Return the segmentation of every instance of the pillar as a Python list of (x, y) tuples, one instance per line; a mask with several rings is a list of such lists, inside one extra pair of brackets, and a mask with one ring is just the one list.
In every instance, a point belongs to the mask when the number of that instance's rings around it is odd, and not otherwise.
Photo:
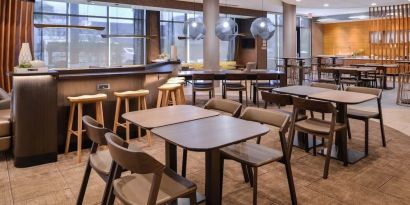
[(219, 70), (219, 63), (220, 55), (219, 40), (215, 34), (216, 23), (219, 17), (219, 0), (206, 0), (203, 4), (203, 10), (204, 22), (206, 29), (206, 34), (204, 40), (203, 54), (204, 58), (204, 69), (209, 70)]
[(297, 52), (297, 43), (296, 22), (296, 5), (288, 4), (284, 2), (282, 2), (283, 6), (283, 56), (286, 57), (295, 57)]

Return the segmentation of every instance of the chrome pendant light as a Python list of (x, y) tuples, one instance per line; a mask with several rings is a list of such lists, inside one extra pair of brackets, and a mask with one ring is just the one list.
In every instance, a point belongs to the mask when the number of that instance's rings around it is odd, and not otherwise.
[[(215, 33), (218, 38), (223, 41), (229, 41), (235, 38), (238, 34), (238, 24), (231, 18), (226, 14), (225, 13), (225, 17), (220, 17), (216, 23)], [(227, 5), (228, 5), (226, 1), (225, 3)]]
[[(275, 28), (274, 25), (269, 18), (263, 17), (261, 17), (256, 19), (252, 22), (250, 30), (254, 38), (258, 37), (258, 36), (264, 40), (268, 40), (273, 36), (275, 32)], [(262, 11), (263, 9), (263, 0), (262, 1)]]
[(206, 30), (204, 23), (197, 18), (196, 17), (195, 4), (196, 4), (194, 0), (194, 17), (189, 19), (187, 19), (189, 20), (185, 23), (183, 33), (191, 39), (195, 40), (199, 40), (204, 38)]

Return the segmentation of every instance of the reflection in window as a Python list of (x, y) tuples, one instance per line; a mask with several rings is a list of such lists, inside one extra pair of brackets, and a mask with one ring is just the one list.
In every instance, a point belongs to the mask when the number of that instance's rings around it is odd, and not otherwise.
[(105, 66), (112, 66), (136, 64), (144, 64), (145, 60), (145, 43), (144, 39), (123, 38), (102, 38), (100, 34), (131, 34), (144, 35), (145, 13), (143, 10), (137, 10), (129, 8), (122, 8), (94, 5), (79, 4), (41, 0), (35, 2), (34, 21), (36, 23), (103, 26), (107, 28), (103, 31), (99, 31), (80, 29), (55, 28), (41, 29), (34, 28), (34, 54), (36, 58), (44, 60), (49, 67), (72, 67)]

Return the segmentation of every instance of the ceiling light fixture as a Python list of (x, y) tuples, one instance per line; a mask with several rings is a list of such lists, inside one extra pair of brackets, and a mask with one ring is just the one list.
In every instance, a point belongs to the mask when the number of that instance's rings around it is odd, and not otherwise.
[[(229, 41), (235, 38), (238, 34), (238, 25), (235, 21), (235, 20), (227, 16), (229, 15), (226, 12), (225, 17), (220, 17), (216, 23), (215, 30), (215, 34), (220, 40), (225, 41)], [(227, 0), (225, 3), (227, 4)]]
[(329, 7), (329, 5), (330, 4), (326, 3), (322, 5), (325, 7)]
[[(251, 27), (250, 29), (253, 36), (255, 38), (258, 36), (262, 38), (264, 40), (268, 40), (273, 36), (275, 32), (275, 28), (273, 24), (269, 18), (263, 17), (259, 17), (252, 22)], [(262, 1), (262, 11), (263, 9), (263, 0)]]
[(377, 3), (371, 3), (371, 6), (377, 6)]
[(206, 30), (205, 26), (203, 22), (196, 18), (196, 11), (195, 7), (196, 3), (195, 0), (193, 1), (193, 5), (194, 17), (189, 19), (188, 20), (184, 25), (184, 27), (183, 31), (184, 35), (189, 37), (190, 39), (197, 40), (203, 39), (205, 35)]
[(296, 2), (301, 2), (301, 0), (296, 0)]

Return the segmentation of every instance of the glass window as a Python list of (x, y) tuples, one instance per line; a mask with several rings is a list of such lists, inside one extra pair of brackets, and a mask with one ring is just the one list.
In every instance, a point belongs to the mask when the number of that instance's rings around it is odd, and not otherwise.
[(54, 28), (34, 29), (34, 54), (36, 58), (44, 60), (49, 67), (76, 67), (99, 66), (112, 66), (136, 64), (145, 64), (145, 40), (134, 38), (102, 38), (100, 34), (130, 34), (145, 35), (145, 10), (135, 10), (131, 8), (108, 7), (108, 6), (67, 3), (52, 1), (40, 1), (35, 2), (34, 22), (39, 23), (79, 25), (103, 26), (107, 29), (101, 31), (67, 28)]

